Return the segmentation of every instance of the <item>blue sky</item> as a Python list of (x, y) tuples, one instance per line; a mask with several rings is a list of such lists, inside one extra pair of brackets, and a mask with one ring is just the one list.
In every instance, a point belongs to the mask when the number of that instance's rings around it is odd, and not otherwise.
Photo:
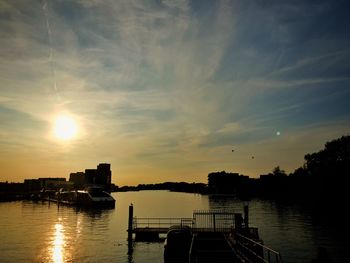
[[(95, 167), (100, 162), (111, 162), (114, 182), (119, 185), (171, 181), (206, 182), (208, 172), (222, 170), (233, 171), (255, 177), (268, 172), (278, 165), (290, 172), (302, 165), (304, 154), (321, 150), (325, 142), (349, 134), (350, 118), (350, 69), (349, 4), (345, 1), (134, 1), (63, 0), (29, 1), (0, 1), (0, 149), (1, 163), (0, 180), (16, 181), (43, 176), (67, 177), (69, 173)], [(52, 136), (55, 115), (68, 115), (75, 120), (78, 130), (77, 137), (64, 142)]]

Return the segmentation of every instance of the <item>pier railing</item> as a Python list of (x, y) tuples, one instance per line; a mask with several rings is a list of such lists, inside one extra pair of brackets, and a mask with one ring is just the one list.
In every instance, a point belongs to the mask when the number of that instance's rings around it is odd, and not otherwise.
[(134, 217), (133, 220), (133, 229), (148, 228), (155, 228), (162, 229), (166, 228), (168, 229), (172, 226), (177, 225), (175, 226), (186, 227), (191, 227), (192, 229), (193, 223), (193, 219), (191, 218), (152, 218)]
[(208, 232), (206, 231), (215, 232), (230, 232), (234, 226), (235, 218), (235, 213), (224, 211), (226, 210), (196, 210), (193, 214), (193, 231), (199, 232), (203, 231)]
[(240, 257), (242, 257), (246, 262), (253, 263), (283, 263), (282, 258), (279, 252), (275, 251), (264, 245), (256, 241), (239, 234), (235, 233), (234, 237), (236, 250)]
[(133, 217), (132, 223), (132, 227), (133, 231), (148, 228), (153, 230), (170, 228), (171, 226), (184, 227), (190, 227), (193, 232), (221, 232), (225, 233), (229, 232), (234, 228), (235, 218), (235, 214), (230, 212), (219, 210), (209, 210), (211, 211), (203, 210), (198, 210), (193, 213), (193, 218), (174, 218), (166, 217), (162, 218), (142, 217)]

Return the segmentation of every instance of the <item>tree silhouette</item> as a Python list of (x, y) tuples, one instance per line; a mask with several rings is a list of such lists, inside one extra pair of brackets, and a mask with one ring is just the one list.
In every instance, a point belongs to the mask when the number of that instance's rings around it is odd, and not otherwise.
[(276, 166), (273, 170), (273, 175), (280, 176), (286, 176), (286, 174), (284, 170), (280, 169), (280, 166)]
[(311, 175), (313, 186), (312, 191), (315, 198), (332, 201), (337, 200), (337, 204), (348, 198), (349, 187), (350, 161), (350, 136), (342, 136), (342, 137), (326, 143), (324, 149), (315, 153), (305, 155), (305, 165), (306, 173)]
[(305, 166), (309, 173), (314, 176), (328, 177), (332, 176), (334, 180), (336, 176), (338, 178), (345, 176), (350, 170), (350, 136), (343, 136), (340, 138), (332, 141), (325, 144), (325, 148), (317, 153), (307, 154), (304, 158), (306, 162)]

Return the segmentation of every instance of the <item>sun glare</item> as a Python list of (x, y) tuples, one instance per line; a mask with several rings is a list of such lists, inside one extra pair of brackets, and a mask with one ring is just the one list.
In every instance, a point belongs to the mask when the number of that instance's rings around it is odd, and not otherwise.
[(54, 263), (62, 263), (64, 262), (63, 257), (64, 253), (64, 236), (63, 232), (64, 232), (62, 224), (56, 224), (55, 227), (55, 234), (53, 244), (54, 246), (52, 250), (52, 258)]
[(71, 139), (75, 137), (77, 133), (77, 126), (75, 122), (71, 117), (65, 116), (60, 116), (55, 120), (54, 127), (54, 134), (56, 138), (63, 140), (67, 140)]

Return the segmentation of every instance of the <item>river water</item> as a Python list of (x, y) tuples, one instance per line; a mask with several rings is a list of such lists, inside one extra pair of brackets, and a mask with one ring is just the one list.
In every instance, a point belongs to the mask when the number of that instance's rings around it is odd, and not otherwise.
[[(133, 255), (128, 255), (127, 237), (128, 213), (128, 207), (132, 202), (134, 206), (134, 215), (140, 217), (192, 217), (193, 210), (220, 209), (233, 209), (237, 212), (242, 212), (243, 203), (231, 197), (216, 197), (203, 195), (162, 191), (119, 192), (111, 194), (116, 198), (116, 208), (111, 210), (81, 210), (73, 207), (63, 206), (58, 207), (56, 203), (23, 201), (0, 203), (0, 262), (52, 262), (56, 263), (69, 262), (123, 262), (148, 263), (163, 262), (163, 242), (153, 243), (134, 243)], [(338, 215), (343, 220), (329, 220), (330, 216), (323, 216), (327, 213), (317, 213), (296, 205), (284, 205), (273, 202), (260, 200), (253, 200), (249, 202), (250, 214), (250, 225), (258, 227), (260, 236), (266, 245), (280, 252), (284, 261), (292, 263), (310, 262), (316, 255), (317, 248), (321, 246), (326, 248), (333, 262), (350, 262), (349, 251), (350, 247), (347, 222), (342, 216)]]

